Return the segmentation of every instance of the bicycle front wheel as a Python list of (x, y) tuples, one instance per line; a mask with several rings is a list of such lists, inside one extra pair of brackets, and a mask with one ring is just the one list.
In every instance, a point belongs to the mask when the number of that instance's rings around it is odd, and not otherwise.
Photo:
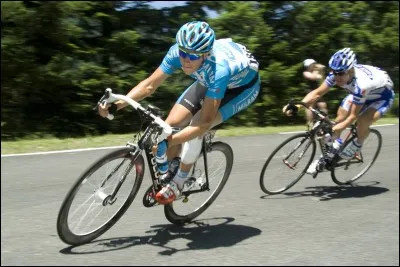
[[(379, 131), (375, 129), (370, 129), (370, 132), (363, 144), (362, 149), (358, 154), (357, 152), (353, 159), (347, 160), (336, 157), (332, 164), (333, 168), (331, 170), (331, 177), (334, 182), (339, 185), (349, 184), (357, 180), (368, 171), (375, 161), (379, 155), (382, 144), (382, 137)], [(347, 146), (356, 136), (354, 136), (345, 143), (343, 147)]]
[(297, 183), (302, 178), (315, 155), (316, 149), (316, 143), (314, 139), (311, 139), (307, 132), (292, 136), (279, 145), (269, 156), (262, 169), (259, 182), (261, 188), (264, 193), (272, 195), (281, 193), (287, 190)]
[[(133, 149), (125, 147), (112, 152), (104, 156), (88, 168), (79, 178), (68, 193), (63, 202), (58, 215), (57, 224), (57, 231), (61, 240), (70, 245), (80, 245), (89, 242), (98, 237), (105, 232), (118, 221), (121, 216), (125, 213), (135, 197), (140, 187), (143, 178), (144, 170), (144, 160), (141, 154), (133, 161)], [(119, 187), (117, 194), (113, 197), (110, 195)]]
[[(231, 148), (228, 144), (220, 142), (213, 142), (211, 148), (207, 153), (207, 157), (209, 190), (193, 193), (189, 195), (187, 201), (179, 199), (168, 205), (164, 205), (164, 212), (166, 217), (171, 223), (178, 224), (188, 223), (206, 210), (214, 201), (220, 193), (225, 185), (231, 172), (233, 163), (233, 152)], [(203, 157), (200, 157), (197, 161), (193, 168), (194, 169), (193, 178), (197, 179), (192, 185), (194, 186), (189, 190), (198, 190), (206, 183), (205, 169)]]

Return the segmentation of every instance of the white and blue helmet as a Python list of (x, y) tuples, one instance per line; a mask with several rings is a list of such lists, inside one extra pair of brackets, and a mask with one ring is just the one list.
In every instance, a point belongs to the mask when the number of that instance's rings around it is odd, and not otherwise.
[(198, 21), (189, 22), (182, 26), (177, 33), (176, 40), (179, 46), (180, 47), (186, 50), (191, 51), (195, 53), (203, 53), (208, 52), (212, 49), (215, 39), (215, 34), (211, 27), (206, 22)]
[(343, 48), (335, 53), (330, 59), (329, 62), (329, 67), (333, 70), (338, 72), (345, 71), (346, 71), (352, 68), (357, 62), (355, 53), (349, 48)]

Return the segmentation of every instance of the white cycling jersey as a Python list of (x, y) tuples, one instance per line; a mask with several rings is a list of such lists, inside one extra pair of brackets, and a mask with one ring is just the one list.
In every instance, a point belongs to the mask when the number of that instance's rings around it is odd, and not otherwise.
[[(393, 83), (386, 71), (380, 69), (380, 68), (368, 65), (358, 64), (354, 66), (355, 72), (354, 78), (350, 82), (343, 86), (343, 88), (353, 95), (353, 103), (357, 105), (363, 105), (367, 101), (382, 99), (383, 95), (384, 96), (393, 94)], [(336, 84), (335, 77), (331, 71), (325, 80), (327, 86), (332, 87)]]

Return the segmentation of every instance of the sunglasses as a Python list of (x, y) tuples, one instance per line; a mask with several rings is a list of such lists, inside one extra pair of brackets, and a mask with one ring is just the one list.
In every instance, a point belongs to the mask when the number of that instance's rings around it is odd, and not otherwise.
[(334, 76), (344, 76), (344, 75), (348, 73), (345, 71), (335, 72), (337, 71), (332, 71)]
[(179, 56), (183, 58), (189, 57), (189, 60), (193, 61), (198, 60), (201, 58), (202, 54), (193, 54), (185, 52), (180, 49), (179, 50)]

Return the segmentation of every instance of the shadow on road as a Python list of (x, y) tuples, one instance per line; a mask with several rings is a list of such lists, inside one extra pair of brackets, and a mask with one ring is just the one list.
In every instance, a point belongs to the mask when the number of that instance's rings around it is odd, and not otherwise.
[[(140, 245), (153, 245), (166, 249), (157, 253), (161, 255), (171, 255), (178, 252), (189, 250), (211, 249), (219, 247), (227, 247), (232, 246), (244, 240), (260, 234), (262, 230), (252, 227), (240, 225), (230, 224), (235, 219), (228, 217), (216, 218), (200, 220), (196, 220), (191, 223), (182, 226), (169, 224), (158, 225), (150, 226), (154, 229), (145, 232), (151, 235), (141, 236), (120, 237), (96, 240), (90, 243), (79, 246), (70, 246), (59, 251), (64, 254), (83, 254), (100, 253), (110, 251), (118, 250)], [(185, 239), (189, 240), (186, 247), (182, 249), (166, 246), (171, 241), (176, 239)]]
[[(284, 199), (296, 197), (302, 197), (307, 196), (316, 197), (320, 198), (320, 201), (332, 200), (332, 199), (355, 198), (360, 198), (384, 193), (390, 190), (383, 187), (375, 186), (381, 183), (373, 180), (372, 182), (360, 182), (354, 185), (332, 186), (324, 186), (306, 187), (304, 191), (290, 192), (285, 192), (281, 194), (277, 195), (267, 195), (259, 197), (265, 199)], [(361, 185), (366, 184), (368, 185)]]

